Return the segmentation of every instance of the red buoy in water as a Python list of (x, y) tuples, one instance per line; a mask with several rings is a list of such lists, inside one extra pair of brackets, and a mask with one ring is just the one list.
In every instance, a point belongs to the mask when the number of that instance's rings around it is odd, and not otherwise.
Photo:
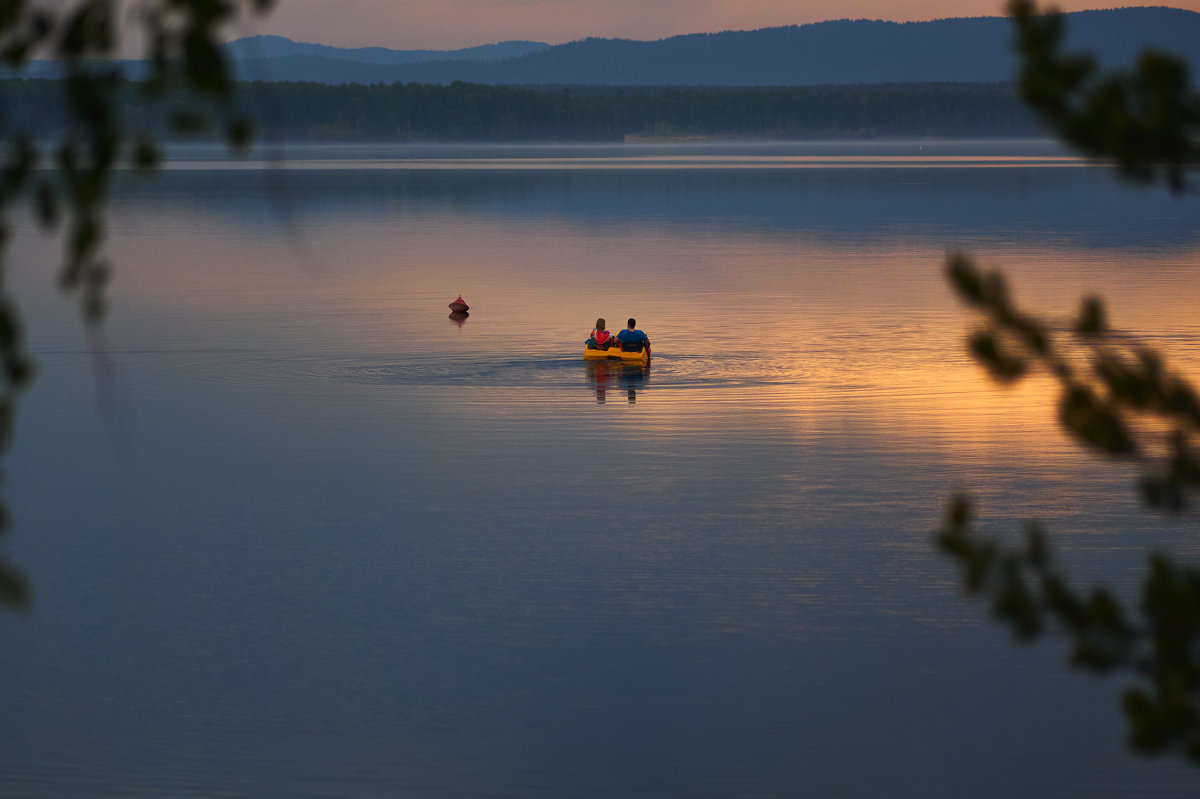
[(469, 310), (469, 306), (465, 303), (460, 294), (455, 301), (449, 303), (449, 308), (456, 313), (464, 313)]

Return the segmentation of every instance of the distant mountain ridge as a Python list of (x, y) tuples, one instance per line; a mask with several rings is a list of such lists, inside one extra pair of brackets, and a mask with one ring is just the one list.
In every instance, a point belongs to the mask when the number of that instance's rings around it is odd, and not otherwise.
[[(413, 64), (452, 61), (469, 64), (483, 63), (522, 56), (549, 48), (550, 44), (528, 41), (509, 41), (454, 50), (394, 50), (381, 47), (339, 48), (321, 44), (297, 42), (281, 36), (261, 35), (238, 39), (223, 46), (239, 80), (286, 81), (309, 81), (330, 84), (378, 82), (373, 76), (364, 74), (367, 70)], [(20, 76), (50, 79), (63, 77), (62, 69), (54, 61), (34, 60)], [(129, 78), (138, 79), (146, 72), (146, 62), (135, 60), (118, 61)]]
[[(249, 37), (225, 45), (240, 80), (307, 81), (331, 84), (450, 83), (454, 81), (503, 85), (703, 86), (726, 87), (952, 82), (992, 83), (1012, 81), (1017, 63), (1011, 50), (1012, 22), (1000, 16), (899, 23), (874, 20), (844, 20), (755, 30), (683, 35), (655, 41), (591, 38), (555, 46), (537, 42), (515, 41), (450, 51), (401, 51), (378, 47), (346, 49), (293, 41), (277, 36)], [(1139, 7), (1067, 13), (1068, 45), (1095, 53), (1106, 67), (1130, 63), (1147, 45), (1178, 54), (1200, 69), (1200, 13), (1165, 7)], [(32, 64), (25, 74), (31, 77), (53, 77), (54, 64)], [(139, 62), (126, 62), (131, 76), (139, 74)]]
[[(426, 58), (409, 57), (367, 64), (355, 51), (313, 50), (293, 56), (352, 57), (364, 66), (354, 71), (327, 62), (322, 66), (297, 60), (239, 61), (239, 74), (261, 76), (272, 71), (274, 81), (299, 79), (333, 83), (349, 82), (374, 83), (413, 82), (446, 84), (456, 80), (489, 84), (756, 86), (948, 82), (999, 82), (1011, 80), (1015, 69), (1010, 21), (1000, 16), (900, 23), (868, 20), (844, 20), (767, 29), (677, 36), (655, 41), (592, 38), (555, 46), (527, 44), (527, 52), (497, 50), (471, 54), (464, 50)], [(1095, 51), (1107, 65), (1129, 63), (1147, 44), (1178, 53), (1200, 66), (1200, 13), (1163, 7), (1145, 7), (1068, 13), (1069, 45)], [(241, 51), (236, 42), (229, 46), (236, 59)], [(504, 52), (509, 54), (498, 58), (479, 57)]]
[(311, 57), (378, 65), (391, 65), (456, 60), (475, 62), (485, 62), (521, 56), (549, 48), (550, 44), (528, 41), (509, 41), (455, 50), (394, 50), (382, 47), (339, 48), (321, 44), (296, 42), (281, 36), (262, 35), (242, 38), (226, 44), (225, 50), (235, 62), (258, 61), (294, 57)]

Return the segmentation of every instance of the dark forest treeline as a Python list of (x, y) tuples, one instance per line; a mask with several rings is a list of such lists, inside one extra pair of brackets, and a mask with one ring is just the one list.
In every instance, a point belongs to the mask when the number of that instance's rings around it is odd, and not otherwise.
[[(776, 88), (648, 88), (612, 87), (534, 88), (494, 86), (457, 82), (450, 85), (411, 84), (331, 86), (313, 83), (254, 83), (239, 84), (237, 109), (255, 121), (262, 135), (297, 140), (389, 141), (617, 141), (628, 135), (739, 137), (798, 139), (849, 137), (1026, 137), (1040, 134), (1037, 124), (1007, 84), (896, 84), (892, 85)], [(62, 130), (67, 120), (60, 101), (61, 88), (55, 81), (0, 80), (0, 126), (13, 118), (48, 134)], [(150, 106), (140, 101), (136, 84), (128, 84), (125, 117), (134, 128), (162, 135), (172, 109), (169, 103)]]

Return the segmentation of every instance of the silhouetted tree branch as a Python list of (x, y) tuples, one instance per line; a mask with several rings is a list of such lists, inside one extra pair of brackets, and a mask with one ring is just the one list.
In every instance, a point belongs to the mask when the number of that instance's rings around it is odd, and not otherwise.
[[(33, 377), (32, 362), (25, 348), (17, 305), (4, 285), (10, 215), (16, 204), (30, 198), (40, 226), (64, 232), (65, 258), (58, 278), (63, 291), (80, 297), (86, 320), (97, 324), (104, 314), (104, 288), (111, 271), (101, 252), (105, 234), (104, 208), (115, 167), (126, 160), (142, 171), (152, 170), (160, 161), (159, 149), (152, 136), (127, 129), (120, 113), (119, 95), (125, 84), (120, 68), (109, 60), (117, 54), (122, 30), (118, 0), (81, 0), (71, 3), (0, 0), (0, 61), (17, 72), (33, 58), (52, 58), (64, 64), (68, 76), (62, 83), (72, 124), (57, 141), (43, 141), (40, 131), (26, 129), (20, 118), (0, 118), (0, 136), (6, 149), (0, 179), (0, 449), (8, 445), (19, 396)], [(146, 56), (152, 63), (150, 75), (137, 89), (150, 99), (186, 98), (171, 122), (175, 132), (192, 133), (207, 127), (211, 116), (202, 109), (226, 107), (232, 87), (218, 41), (219, 28), (241, 14), (267, 12), (274, 0), (142, 0), (134, 8), (134, 24), (145, 37)], [(23, 574), (0, 556), (0, 605), (22, 609), (31, 601), (30, 586)], [(230, 117), (221, 121), (226, 139), (235, 147), (248, 143), (250, 130), (244, 121)], [(8, 530), (7, 512), (0, 502), (0, 537)]]
[(1200, 160), (1200, 100), (1190, 80), (1188, 65), (1178, 57), (1152, 50), (1143, 51), (1132, 70), (1103, 74), (1094, 55), (1063, 52), (1064, 19), (1059, 13), (1040, 10), (1032, 0), (1011, 0), (1008, 6), (1016, 27), (1016, 46), (1020, 59), (1018, 82), (1025, 101), (1051, 125), (1061, 139), (1094, 159), (1112, 159), (1123, 175), (1144, 182), (1163, 180), (1175, 193), (1185, 189), (1188, 170), (1194, 170)]
[[(967, 593), (989, 597), (994, 614), (1023, 641), (1054, 631), (1070, 641), (1069, 665), (1097, 673), (1122, 673), (1134, 680), (1122, 698), (1133, 748), (1148, 754), (1175, 752), (1200, 767), (1200, 570), (1159, 553), (1150, 556), (1137, 609), (1128, 610), (1112, 591), (1102, 586), (1085, 593), (1072, 587), (1056, 561), (1040, 524), (1029, 523), (1024, 546), (1012, 548), (972, 531), (970, 498), (963, 494), (952, 499), (936, 545), (960, 563)], [(969, 349), (996, 380), (1008, 383), (1040, 370), (1060, 383), (1059, 422), (1084, 447), (1140, 466), (1142, 499), (1154, 510), (1181, 514), (1200, 490), (1200, 401), (1190, 383), (1170, 370), (1158, 352), (1114, 335), (1107, 326), (1103, 304), (1097, 297), (1084, 298), (1076, 321), (1065, 331), (1025, 313), (1013, 304), (1001, 273), (980, 271), (966, 254), (947, 257), (947, 277), (958, 295), (982, 317), (984, 324), (969, 337)], [(1133, 70), (1102, 75), (1090, 55), (1062, 52), (1063, 20), (1057, 13), (1045, 13), (1029, 0), (1011, 0), (1009, 8), (1015, 23), (1021, 63), (1020, 84), (1026, 101), (1050, 123), (1063, 140), (1092, 158), (1111, 160), (1122, 175), (1143, 182), (1160, 181), (1175, 193), (1188, 189), (1188, 176), (1200, 162), (1200, 104), (1183, 61), (1162, 53), (1144, 52)]]

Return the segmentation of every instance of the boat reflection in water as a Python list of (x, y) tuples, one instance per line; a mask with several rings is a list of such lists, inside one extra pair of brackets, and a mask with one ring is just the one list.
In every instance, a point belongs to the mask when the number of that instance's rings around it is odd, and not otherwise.
[(613, 361), (589, 361), (584, 363), (590, 385), (594, 390), (597, 403), (602, 404), (606, 402), (608, 390), (625, 391), (627, 402), (631, 404), (637, 402), (637, 391), (644, 387), (649, 375), (649, 367), (638, 365), (631, 365)]

